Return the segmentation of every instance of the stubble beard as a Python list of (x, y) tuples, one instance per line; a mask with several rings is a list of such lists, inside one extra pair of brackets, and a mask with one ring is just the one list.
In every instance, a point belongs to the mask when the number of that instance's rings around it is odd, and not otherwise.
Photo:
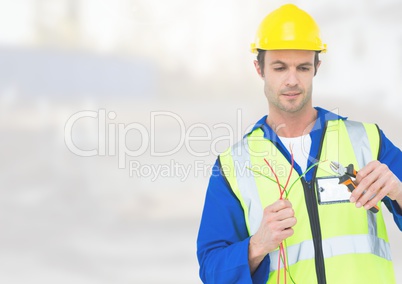
[[(298, 97), (293, 100), (289, 100), (283, 101), (280, 100), (281, 96), (280, 94), (276, 94), (271, 90), (267, 90), (266, 94), (268, 101), (269, 105), (274, 107), (279, 110), (286, 113), (294, 114), (300, 112), (310, 101), (311, 103), (312, 93), (312, 88), (308, 89), (305, 93), (304, 90), (297, 88), (296, 90), (301, 93)], [(280, 93), (285, 93), (281, 89)]]

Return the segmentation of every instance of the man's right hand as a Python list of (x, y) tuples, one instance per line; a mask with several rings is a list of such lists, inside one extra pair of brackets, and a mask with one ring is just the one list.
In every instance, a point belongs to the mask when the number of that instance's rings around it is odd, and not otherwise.
[(249, 264), (251, 273), (253, 273), (267, 254), (275, 250), (283, 240), (293, 235), (294, 232), (292, 228), (297, 223), (291, 203), (289, 200), (279, 200), (264, 209), (262, 220), (258, 231), (250, 238), (249, 251)]

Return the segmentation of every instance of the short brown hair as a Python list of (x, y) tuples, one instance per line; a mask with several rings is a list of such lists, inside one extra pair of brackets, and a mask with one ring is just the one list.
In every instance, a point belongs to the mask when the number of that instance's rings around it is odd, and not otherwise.
[[(264, 61), (266, 50), (257, 49), (258, 52), (257, 57), (258, 64), (260, 67), (261, 73), (264, 77), (264, 68), (265, 64)], [(319, 62), (319, 55), (320, 51), (315, 51), (314, 64), (314, 75), (316, 75), (317, 71), (317, 66)]]

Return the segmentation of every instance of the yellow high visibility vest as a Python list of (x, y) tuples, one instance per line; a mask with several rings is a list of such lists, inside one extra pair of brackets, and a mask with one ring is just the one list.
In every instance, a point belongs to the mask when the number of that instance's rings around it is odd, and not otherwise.
[[(289, 185), (295, 183), (288, 197), (292, 205), (298, 222), (293, 228), (295, 234), (286, 240), (287, 254), (290, 275), (297, 284), (364, 284), (395, 283), (388, 238), (381, 208), (377, 215), (362, 208), (356, 208), (353, 203), (318, 204), (315, 179), (336, 175), (330, 168), (330, 161), (336, 161), (343, 165), (353, 164), (357, 170), (378, 157), (380, 145), (380, 135), (376, 125), (343, 120), (328, 121), (321, 143), (318, 160), (322, 161), (314, 170), (314, 179), (310, 184), (293, 169)], [(264, 160), (268, 160), (277, 174), (281, 185), (285, 184), (291, 168), (289, 161), (277, 148), (273, 142), (265, 138), (262, 130), (259, 127), (237, 144), (224, 152), (219, 157), (223, 173), (241, 204), (249, 235), (253, 235), (259, 228), (264, 208), (279, 199), (279, 190), (275, 179)], [(268, 283), (276, 283), (277, 273), (283, 278), (283, 267), (279, 272), (277, 266), (279, 254), (279, 250), (269, 253), (271, 263)], [(267, 178), (255, 172), (263, 173), (271, 178)]]

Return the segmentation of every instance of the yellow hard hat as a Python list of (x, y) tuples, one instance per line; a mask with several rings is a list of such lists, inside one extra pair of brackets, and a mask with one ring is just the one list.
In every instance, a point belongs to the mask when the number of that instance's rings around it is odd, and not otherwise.
[(266, 16), (259, 26), (256, 37), (255, 42), (251, 44), (251, 50), (253, 53), (257, 53), (257, 49), (268, 50), (281, 50), (285, 49), (308, 50), (326, 52), (326, 44), (323, 44), (321, 39), (318, 25), (310, 15), (293, 4), (286, 4), (275, 10)]

